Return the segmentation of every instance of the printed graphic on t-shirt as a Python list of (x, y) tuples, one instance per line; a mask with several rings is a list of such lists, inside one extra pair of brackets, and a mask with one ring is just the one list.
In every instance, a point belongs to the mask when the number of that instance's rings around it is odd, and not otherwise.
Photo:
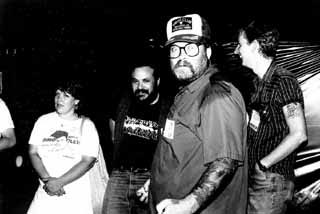
[(43, 138), (42, 143), (39, 148), (39, 152), (43, 155), (58, 155), (69, 158), (75, 158), (75, 151), (74, 145), (79, 145), (80, 143), (79, 139), (75, 136), (69, 135), (69, 133), (65, 131), (58, 130), (53, 133), (47, 138)]
[(157, 140), (158, 126), (158, 124), (157, 123), (153, 121), (147, 120), (138, 119), (127, 116), (126, 117), (124, 123), (124, 133), (126, 134), (135, 136), (147, 139)]

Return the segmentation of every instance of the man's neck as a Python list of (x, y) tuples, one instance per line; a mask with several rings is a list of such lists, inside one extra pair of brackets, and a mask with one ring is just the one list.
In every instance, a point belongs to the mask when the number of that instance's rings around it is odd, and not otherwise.
[(265, 74), (268, 70), (273, 60), (273, 58), (267, 58), (261, 57), (260, 60), (257, 61), (253, 70), (256, 75), (261, 79), (263, 79), (263, 78)]

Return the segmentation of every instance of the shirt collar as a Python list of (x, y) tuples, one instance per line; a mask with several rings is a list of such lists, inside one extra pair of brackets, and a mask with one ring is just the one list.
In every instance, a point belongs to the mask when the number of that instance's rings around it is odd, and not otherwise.
[(264, 75), (262, 79), (263, 82), (270, 82), (271, 80), (271, 78), (273, 74), (276, 69), (275, 69), (277, 66), (274, 60), (273, 60), (270, 65), (267, 71)]

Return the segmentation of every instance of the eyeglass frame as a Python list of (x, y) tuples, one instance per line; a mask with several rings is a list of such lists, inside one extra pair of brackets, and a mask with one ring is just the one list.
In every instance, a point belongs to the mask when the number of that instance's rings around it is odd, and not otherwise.
[[(190, 42), (188, 43), (184, 46), (183, 47), (173, 44), (169, 46), (168, 47), (170, 52), (169, 53), (169, 58), (171, 59), (175, 59), (179, 57), (180, 55), (181, 57), (181, 49), (183, 49), (186, 55), (190, 57), (194, 57), (198, 55), (200, 51), (199, 48), (200, 45), (205, 45), (205, 43), (201, 42)], [(192, 44), (196, 45), (197, 49), (197, 53), (194, 55), (189, 55), (186, 50), (185, 48), (189, 45), (194, 45)], [(175, 57), (171, 57), (171, 48), (174, 46), (179, 48), (179, 54)]]

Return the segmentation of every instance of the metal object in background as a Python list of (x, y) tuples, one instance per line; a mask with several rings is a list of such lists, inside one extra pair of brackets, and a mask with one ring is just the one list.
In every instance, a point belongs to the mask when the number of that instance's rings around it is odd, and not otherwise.
[[(295, 167), (296, 182), (295, 182), (297, 190), (295, 194), (293, 206), (291, 213), (311, 213), (320, 208), (320, 122), (320, 42), (308, 42), (286, 41), (281, 41), (278, 48), (276, 61), (280, 65), (286, 68), (296, 76), (303, 92), (305, 105), (305, 113), (307, 125), (308, 136), (308, 140), (298, 151)], [(241, 79), (239, 86), (245, 98), (249, 96), (250, 90), (249, 81), (246, 81), (247, 77), (251, 75), (243, 68), (237, 58), (233, 53), (236, 44), (233, 42), (224, 44), (222, 46), (227, 55), (227, 64), (231, 66), (232, 75), (237, 75), (236, 80)]]

